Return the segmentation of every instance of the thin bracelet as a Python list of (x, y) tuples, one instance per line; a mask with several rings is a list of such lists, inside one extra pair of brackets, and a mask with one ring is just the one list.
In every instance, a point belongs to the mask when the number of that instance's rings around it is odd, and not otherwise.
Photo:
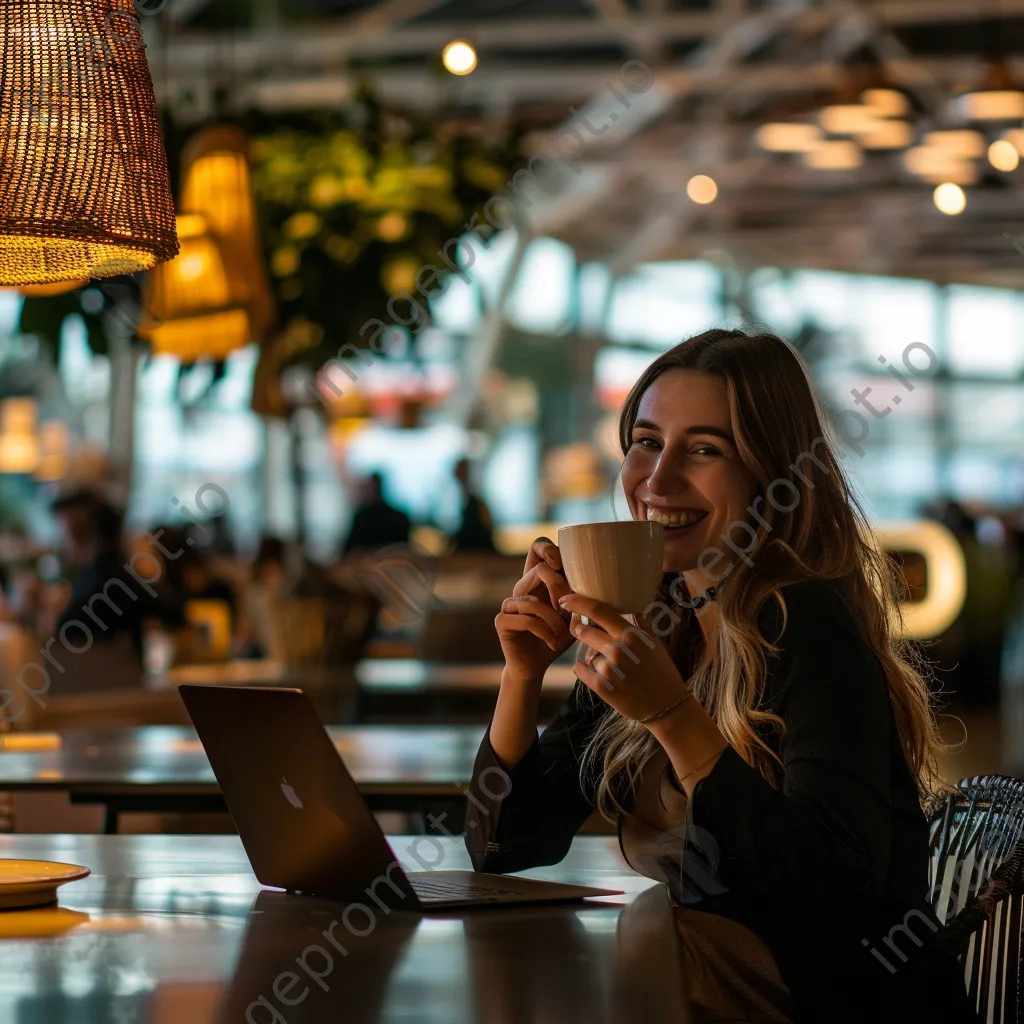
[(689, 772), (682, 776), (677, 776), (678, 779), (681, 785), (684, 780), (689, 777), (723, 754), (727, 748), (723, 747), (720, 751)]
[(683, 697), (664, 708), (660, 711), (643, 719), (639, 720), (639, 724), (646, 725), (659, 720), (671, 713), (693, 696), (692, 691), (688, 691)]

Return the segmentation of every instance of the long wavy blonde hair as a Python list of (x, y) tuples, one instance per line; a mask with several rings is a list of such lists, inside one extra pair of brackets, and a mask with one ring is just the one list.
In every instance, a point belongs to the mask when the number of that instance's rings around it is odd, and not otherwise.
[[(792, 511), (778, 511), (770, 501), (762, 501), (750, 561), (738, 560), (718, 594), (719, 621), (714, 647), (695, 670), (680, 664), (696, 697), (739, 755), (778, 786), (780, 761), (757, 730), (783, 730), (781, 718), (758, 708), (769, 664), (779, 649), (758, 630), (758, 617), (766, 601), (775, 600), (786, 613), (780, 587), (804, 580), (833, 580), (884, 669), (901, 744), (922, 798), (941, 786), (936, 762), (941, 747), (921, 653), (900, 636), (899, 600), (905, 585), (889, 558), (875, 546), (867, 521), (836, 456), (836, 444), (825, 424), (804, 362), (789, 345), (771, 332), (714, 329), (688, 339), (655, 359), (632, 388), (621, 409), (618, 438), (624, 455), (629, 449), (641, 399), (654, 380), (669, 370), (682, 369), (719, 377), (726, 384), (732, 431), (741, 461), (754, 473), (762, 497), (774, 481), (788, 481), (776, 503)], [(607, 816), (623, 810), (645, 764), (659, 749), (648, 729), (608, 709), (588, 743), (581, 770), (599, 775), (598, 805)], [(700, 636), (695, 615), (667, 599), (681, 620), (665, 643), (678, 659)]]

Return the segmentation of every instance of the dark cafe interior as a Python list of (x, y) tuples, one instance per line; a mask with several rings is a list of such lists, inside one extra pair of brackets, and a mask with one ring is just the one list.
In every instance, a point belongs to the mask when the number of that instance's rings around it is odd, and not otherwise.
[(0, 1024), (961, 1024), (1024, 1022), (1024, 0), (0, 0)]

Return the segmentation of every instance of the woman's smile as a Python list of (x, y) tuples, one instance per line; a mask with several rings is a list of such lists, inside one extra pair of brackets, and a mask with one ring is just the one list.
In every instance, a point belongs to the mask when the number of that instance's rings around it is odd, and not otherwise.
[(670, 537), (673, 532), (687, 529), (695, 525), (707, 517), (709, 511), (702, 509), (673, 509), (658, 507), (642, 502), (641, 506), (645, 517), (648, 521), (664, 524), (666, 539)]

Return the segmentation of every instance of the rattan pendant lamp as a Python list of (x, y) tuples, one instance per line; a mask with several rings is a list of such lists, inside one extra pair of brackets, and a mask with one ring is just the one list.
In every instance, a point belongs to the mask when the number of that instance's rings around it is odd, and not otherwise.
[(180, 203), (181, 211), (203, 215), (224, 253), (226, 262), (234, 271), (231, 282), (234, 298), (248, 309), (254, 341), (265, 342), (274, 326), (275, 310), (259, 238), (251, 178), (248, 137), (241, 127), (228, 124), (214, 124), (199, 130), (189, 141), (183, 152)]
[(0, 0), (0, 286), (26, 286), (112, 276), (148, 269), (177, 255), (178, 245), (166, 157), (139, 21), (131, 0)]

